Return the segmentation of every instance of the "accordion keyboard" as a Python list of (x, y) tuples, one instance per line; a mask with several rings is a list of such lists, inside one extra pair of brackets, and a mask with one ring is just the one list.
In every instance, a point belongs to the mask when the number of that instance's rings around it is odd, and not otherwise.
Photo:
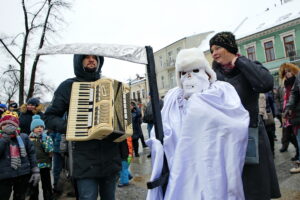
[(101, 79), (94, 82), (74, 82), (72, 88), (71, 98), (68, 119), (67, 136), (67, 140), (74, 141), (84, 141), (94, 139), (101, 139), (108, 138), (115, 142), (121, 142), (132, 134), (131, 113), (128, 114), (130, 102), (130, 92), (129, 87), (115, 80), (109, 79)]

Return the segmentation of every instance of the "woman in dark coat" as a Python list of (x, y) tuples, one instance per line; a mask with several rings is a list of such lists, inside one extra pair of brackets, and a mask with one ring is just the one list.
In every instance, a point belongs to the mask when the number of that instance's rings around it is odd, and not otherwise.
[[(280, 77), (284, 85), (283, 106), (283, 111), (284, 113), (282, 117), (283, 117), (283, 134), (282, 138), (283, 150), (286, 152), (290, 141), (293, 144), (296, 150), (296, 155), (290, 159), (294, 161), (298, 160), (299, 156), (299, 149), (296, 137), (296, 135), (294, 132), (295, 125), (299, 125), (299, 121), (300, 116), (295, 116), (299, 113), (300, 109), (299, 105), (296, 111), (296, 106), (291, 107), (291, 104), (288, 105), (290, 97), (291, 99), (291, 102), (295, 100), (295, 95), (291, 98), (292, 95), (292, 89), (294, 86), (297, 74), (299, 74), (299, 68), (295, 65), (291, 63), (283, 63), (280, 67), (279, 71)], [(294, 111), (289, 114), (285, 110), (289, 110)], [(296, 100), (294, 104), (295, 105), (297, 101)], [(294, 123), (297, 122), (298, 120), (298, 123)], [(289, 108), (287, 109), (288, 106)]]
[(219, 32), (210, 41), (210, 48), (213, 59), (213, 68), (217, 75), (217, 79), (228, 82), (234, 86), (241, 99), (242, 104), (249, 113), (250, 117), (250, 122), (249, 127), (259, 127), (259, 164), (251, 165), (246, 163), (243, 170), (243, 181), (245, 197), (246, 200), (269, 200), (272, 198), (278, 198), (281, 196), (278, 182), (274, 163), (266, 131), (261, 119), (259, 117), (259, 112), (258, 101), (259, 93), (264, 93), (273, 89), (273, 78), (269, 71), (258, 62), (254, 62), (243, 56), (237, 55), (238, 50), (234, 35), (229, 32)]
[(26, 133), (28, 136), (31, 132), (30, 127), (33, 115), (40, 115), (41, 119), (43, 119), (43, 115), (44, 116), (42, 111), (43, 109), (43, 104), (40, 103), (39, 99), (35, 98), (30, 98), (27, 102), (27, 103), (22, 105), (20, 108), (20, 114), (19, 118), (20, 124), (20, 128), (22, 133)]
[(294, 145), (297, 149), (296, 156), (291, 159), (295, 161), (295, 167), (291, 168), (289, 173), (300, 173), (300, 159), (299, 154), (300, 154), (299, 150), (300, 144), (300, 136), (299, 132), (300, 128), (300, 112), (299, 89), (299, 75), (300, 75), (298, 66), (294, 64), (290, 63), (283, 63), (280, 67), (280, 76), (284, 81), (285, 91), (283, 107), (283, 117), (284, 125), (286, 132), (286, 138), (290, 140)]
[(131, 106), (132, 121), (133, 131), (132, 140), (135, 156), (135, 157), (139, 157), (139, 153), (138, 152), (139, 148), (139, 144), (138, 141), (142, 134), (141, 123), (141, 117), (142, 117), (140, 109), (136, 106), (135, 102), (131, 102), (130, 108)]

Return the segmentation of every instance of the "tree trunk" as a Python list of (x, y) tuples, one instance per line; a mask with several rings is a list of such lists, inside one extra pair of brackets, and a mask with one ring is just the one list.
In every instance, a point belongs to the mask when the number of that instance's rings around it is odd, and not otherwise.
[[(35, 59), (32, 66), (31, 76), (30, 80), (30, 84), (28, 92), (27, 100), (33, 96), (35, 83), (36, 71), (38, 63), (40, 56), (41, 55), (36, 55)], [(49, 5), (49, 6), (45, 20), (43, 27), (43, 31), (40, 40), (39, 49), (43, 47), (45, 39), (46, 31), (49, 17), (51, 12), (52, 6), (53, 5)]]
[(29, 35), (28, 20), (27, 11), (26, 9), (24, 0), (22, 0), (22, 5), (24, 17), (25, 32), (23, 44), (21, 56), (20, 73), (20, 77), (19, 94), (19, 105), (21, 106), (24, 102), (24, 96), (25, 78), (25, 65), (27, 48), (27, 44)]

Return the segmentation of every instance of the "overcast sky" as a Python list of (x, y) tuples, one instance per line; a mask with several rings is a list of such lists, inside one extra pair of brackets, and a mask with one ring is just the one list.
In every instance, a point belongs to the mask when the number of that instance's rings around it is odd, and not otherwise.
[[(87, 43), (126, 44), (141, 46), (150, 45), (156, 51), (184, 37), (203, 32), (215, 30), (231, 30), (241, 22), (245, 17), (254, 15), (262, 12), (268, 8), (274, 7), (274, 4), (280, 5), (280, 0), (205, 0), (130, 0), (126, 1), (122, 0), (111, 0), (107, 1), (93, 0), (74, 0), (72, 9), (63, 13), (65, 21), (69, 24), (60, 33), (60, 37), (53, 42), (54, 44), (75, 43)], [(72, 56), (68, 55), (51, 56), (42, 56), (42, 63), (39, 70), (42, 71), (47, 79), (52, 81), (55, 86), (67, 78), (74, 76), (72, 62)], [(0, 0), (0, 33), (10, 34), (14, 35), (23, 30), (23, 17), (20, 0)], [(145, 72), (145, 66), (111, 59), (106, 59), (103, 69), (103, 75), (125, 82), (128, 78), (135, 78), (136, 73), (143, 75)], [(0, 63), (8, 61), (2, 56), (0, 56)]]

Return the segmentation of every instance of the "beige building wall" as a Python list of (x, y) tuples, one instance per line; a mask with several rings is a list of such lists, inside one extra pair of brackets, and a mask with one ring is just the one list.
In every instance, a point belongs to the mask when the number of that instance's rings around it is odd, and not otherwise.
[(131, 101), (133, 101), (137, 103), (141, 109), (142, 113), (143, 112), (144, 106), (147, 105), (148, 93), (149, 93), (147, 87), (146, 78), (141, 78), (143, 79), (137, 79), (130, 81), (129, 86), (130, 84), (131, 94)]
[[(175, 75), (175, 63), (177, 55), (181, 49), (189, 48), (198, 47), (208, 34), (212, 33), (210, 32), (205, 32), (207, 33), (202, 33), (183, 38), (159, 50), (155, 52), (154, 51), (154, 55), (156, 70), (156, 76), (159, 93), (160, 98), (163, 98), (168, 91), (169, 90), (177, 86)], [(209, 55), (205, 54), (205, 56), (209, 58), (210, 54)], [(211, 56), (209, 60), (213, 60), (211, 58)]]

